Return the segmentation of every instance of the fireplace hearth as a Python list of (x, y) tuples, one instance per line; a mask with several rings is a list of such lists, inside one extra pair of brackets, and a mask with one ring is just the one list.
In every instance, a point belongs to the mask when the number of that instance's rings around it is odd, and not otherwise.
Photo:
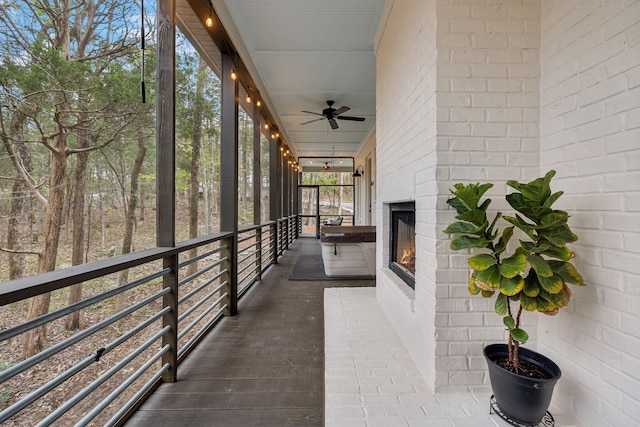
[(415, 235), (415, 203), (412, 202), (390, 204), (390, 248), (389, 265), (390, 269), (412, 288), (415, 288), (415, 266), (416, 258)]

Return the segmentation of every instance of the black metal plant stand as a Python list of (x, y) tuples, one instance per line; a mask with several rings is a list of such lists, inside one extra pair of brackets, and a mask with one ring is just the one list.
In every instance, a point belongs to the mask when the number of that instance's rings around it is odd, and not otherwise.
[(541, 423), (536, 424), (532, 424), (524, 423), (514, 420), (507, 415), (502, 412), (498, 406), (494, 395), (491, 395), (490, 402), (490, 414), (495, 412), (499, 417), (508, 423), (513, 426), (520, 427), (555, 427), (555, 421), (552, 415), (547, 411), (540, 422)]

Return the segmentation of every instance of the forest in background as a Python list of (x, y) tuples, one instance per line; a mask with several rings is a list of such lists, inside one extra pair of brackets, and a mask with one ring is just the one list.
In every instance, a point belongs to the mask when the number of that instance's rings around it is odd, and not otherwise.
[[(143, 17), (139, 3), (120, 0), (79, 2), (42, 0), (0, 2), (0, 241), (0, 283), (19, 278), (155, 246), (155, 12), (149, 4)], [(219, 229), (220, 80), (184, 36), (178, 32), (176, 67), (176, 208), (178, 241), (215, 232)], [(244, 224), (253, 224), (253, 120), (241, 106), (239, 112), (239, 163), (240, 221)], [(30, 300), (27, 317), (31, 319), (47, 312), (50, 304), (50, 294)], [(45, 345), (44, 336), (36, 331), (25, 339), (24, 354), (33, 354)], [(80, 300), (82, 289), (77, 287), (70, 295), (70, 303)], [(69, 329), (77, 328), (79, 320), (69, 320)], [(262, 162), (264, 172), (269, 169), (268, 158)], [(145, 82), (144, 103), (141, 91), (141, 81)], [(268, 140), (263, 136), (263, 148), (268, 148)], [(260, 182), (268, 189), (268, 179)]]

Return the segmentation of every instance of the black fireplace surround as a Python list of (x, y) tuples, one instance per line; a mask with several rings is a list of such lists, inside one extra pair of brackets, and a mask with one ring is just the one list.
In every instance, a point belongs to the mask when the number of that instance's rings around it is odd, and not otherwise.
[(412, 288), (415, 288), (415, 260), (416, 256), (415, 239), (415, 202), (406, 202), (402, 203), (394, 203), (389, 205), (390, 209), (389, 262), (390, 269)]

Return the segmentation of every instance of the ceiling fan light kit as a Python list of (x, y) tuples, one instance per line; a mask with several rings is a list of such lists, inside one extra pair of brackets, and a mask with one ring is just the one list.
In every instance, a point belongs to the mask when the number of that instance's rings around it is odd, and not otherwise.
[(342, 114), (351, 109), (349, 108), (351, 107), (343, 106), (337, 109), (333, 108), (334, 101), (330, 100), (326, 101), (328, 108), (326, 108), (320, 113), (309, 111), (303, 110), (302, 112), (319, 116), (322, 117), (301, 123), (300, 125), (304, 125), (318, 121), (327, 119), (330, 125), (333, 130), (338, 129), (338, 124), (335, 119), (351, 121), (358, 121), (360, 122), (365, 121), (365, 117), (344, 116)]

